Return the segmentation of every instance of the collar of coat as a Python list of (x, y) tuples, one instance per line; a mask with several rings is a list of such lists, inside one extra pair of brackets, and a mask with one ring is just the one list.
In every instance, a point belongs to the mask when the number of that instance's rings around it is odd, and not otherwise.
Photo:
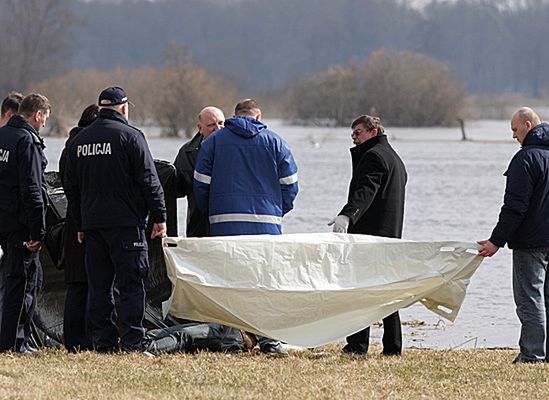
[(23, 116), (16, 114), (11, 117), (7, 125), (15, 128), (27, 130), (31, 135), (35, 144), (39, 145), (43, 149), (46, 147), (43, 139), (38, 132)]
[(108, 119), (120, 121), (126, 125), (129, 125), (128, 121), (123, 115), (116, 111), (108, 108), (102, 108), (99, 113), (99, 118), (103, 118)]
[(387, 135), (383, 134), (374, 137), (350, 149), (352, 156), (360, 156), (375, 146), (379, 144), (388, 144)]

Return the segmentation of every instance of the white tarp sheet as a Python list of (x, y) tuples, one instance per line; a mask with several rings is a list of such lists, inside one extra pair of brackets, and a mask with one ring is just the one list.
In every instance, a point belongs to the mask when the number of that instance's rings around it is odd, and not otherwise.
[(463, 301), (470, 278), (483, 259), (476, 255), (478, 246), (474, 243), (460, 242), (417, 242), (361, 235), (320, 233), (316, 234), (302, 234), (218, 237), (204, 238), (166, 238), (165, 256), (169, 277), (173, 285), (172, 297), (164, 303), (164, 311), (177, 317), (200, 321), (221, 323), (300, 346), (313, 347), (331, 342), (358, 331), (392, 313), (419, 301), (432, 311), (453, 321)]

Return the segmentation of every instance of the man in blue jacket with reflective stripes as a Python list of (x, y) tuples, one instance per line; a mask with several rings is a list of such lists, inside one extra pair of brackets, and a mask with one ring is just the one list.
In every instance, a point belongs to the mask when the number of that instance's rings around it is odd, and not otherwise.
[[(225, 127), (209, 136), (203, 143), (196, 164), (194, 178), (194, 188), (197, 205), (209, 218), (211, 236), (274, 234), (281, 234), (282, 217), (293, 208), (293, 204), (298, 191), (297, 168), (288, 144), (261, 121), (261, 111), (257, 101), (247, 98), (235, 106), (235, 117), (225, 121)], [(280, 355), (285, 352), (278, 342), (263, 338), (259, 340), (261, 350), (267, 354)]]

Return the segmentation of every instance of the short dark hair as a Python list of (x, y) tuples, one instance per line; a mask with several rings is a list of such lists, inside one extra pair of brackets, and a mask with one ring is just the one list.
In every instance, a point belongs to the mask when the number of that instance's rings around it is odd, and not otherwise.
[(80, 128), (86, 127), (98, 118), (100, 107), (95, 104), (91, 104), (84, 109), (80, 118), (78, 122), (78, 127), (82, 127)]
[(0, 117), (4, 117), (10, 110), (14, 114), (18, 113), (20, 105), (24, 97), (21, 93), (17, 92), (10, 92), (6, 98), (2, 102), (0, 112)]
[(259, 111), (261, 111), (259, 105), (257, 101), (253, 99), (247, 99), (240, 101), (235, 107), (235, 112), (234, 112), (236, 116), (253, 116)]
[(352, 122), (351, 127), (353, 130), (357, 125), (362, 124), (370, 131), (376, 128), (378, 129), (378, 135), (384, 134), (384, 128), (379, 117), (375, 117), (367, 115), (361, 115)]
[(23, 99), (19, 108), (19, 114), (20, 114), (26, 117), (30, 117), (39, 111), (45, 112), (46, 111), (51, 110), (51, 105), (48, 99), (44, 96), (40, 94), (35, 93), (31, 93)]

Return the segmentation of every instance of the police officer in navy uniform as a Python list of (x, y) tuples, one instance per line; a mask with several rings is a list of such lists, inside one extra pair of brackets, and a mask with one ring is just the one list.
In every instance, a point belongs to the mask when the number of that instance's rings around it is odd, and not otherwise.
[(34, 312), (41, 273), (39, 253), (46, 229), (45, 224), (45, 215), (47, 203), (47, 195), (44, 177), (44, 173), (47, 163), (43, 150), (45, 146), (39, 132), (45, 125), (50, 115), (51, 107), (47, 98), (39, 94), (30, 94), (23, 99), (18, 114), (12, 116), (6, 125), (0, 129), (0, 243), (3, 253), (1, 268), (5, 278), (4, 297), (0, 330), (0, 351), (13, 351), (25, 353), (29, 350), (30, 325)]
[[(163, 191), (144, 134), (128, 124), (129, 102), (124, 90), (119, 87), (109, 87), (102, 91), (99, 97), (100, 112), (98, 117), (91, 125), (80, 132), (69, 147), (65, 176), (65, 189), (71, 211), (77, 225), (78, 240), (85, 243), (85, 265), (88, 278), (88, 307), (91, 339), (93, 347), (100, 352), (111, 352), (120, 349), (130, 351), (143, 351), (145, 299), (144, 281), (149, 270), (145, 229), (148, 213), (153, 222), (152, 238), (166, 236), (166, 211)], [(115, 282), (119, 292), (119, 325), (115, 321), (115, 307), (113, 289)]]

